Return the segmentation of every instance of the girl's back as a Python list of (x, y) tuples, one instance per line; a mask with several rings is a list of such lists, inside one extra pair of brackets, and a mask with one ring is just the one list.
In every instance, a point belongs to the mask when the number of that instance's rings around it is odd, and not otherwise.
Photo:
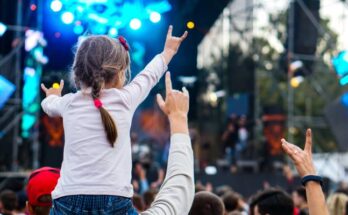
[(69, 94), (63, 97), (66, 104), (62, 104), (62, 113), (65, 135), (64, 160), (62, 166), (62, 173), (58, 185), (53, 193), (53, 198), (58, 198), (63, 195), (82, 194), (98, 194), (119, 195), (128, 197), (132, 196), (132, 188), (130, 184), (131, 178), (129, 172), (132, 167), (129, 156), (131, 153), (129, 132), (133, 113), (129, 108), (123, 98), (121, 90), (113, 89), (102, 90), (101, 101), (108, 110), (109, 114), (114, 118), (117, 123), (117, 128), (119, 131), (115, 146), (111, 148), (106, 137), (99, 111), (94, 105), (90, 95), (79, 91), (74, 94)]

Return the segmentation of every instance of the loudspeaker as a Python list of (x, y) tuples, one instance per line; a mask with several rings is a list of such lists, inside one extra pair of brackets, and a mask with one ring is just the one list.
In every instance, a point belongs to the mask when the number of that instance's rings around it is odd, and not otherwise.
[(320, 10), (320, 0), (295, 0), (292, 5), (294, 12), (294, 45), (293, 50), (295, 54), (302, 54), (311, 55), (315, 54), (317, 45), (318, 35), (318, 30), (317, 26), (312, 22), (320, 23), (319, 8)]
[(345, 96), (342, 96), (330, 104), (325, 108), (325, 116), (335, 137), (338, 144), (339, 149), (343, 151), (348, 151), (348, 104), (345, 104), (344, 99)]

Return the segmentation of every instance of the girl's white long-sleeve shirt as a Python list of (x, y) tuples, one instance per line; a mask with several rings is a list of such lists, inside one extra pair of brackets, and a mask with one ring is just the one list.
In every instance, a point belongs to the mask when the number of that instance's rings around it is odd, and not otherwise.
[(61, 97), (53, 95), (48, 96), (42, 101), (41, 105), (45, 113), (52, 117), (57, 116), (61, 116), (63, 121), (65, 140), (63, 160), (61, 168), (61, 175), (56, 187), (52, 193), (53, 200), (54, 199), (70, 195), (114, 195), (128, 197), (133, 197), (133, 188), (131, 184), (131, 175), (132, 165), (130, 135), (131, 124), (134, 112), (140, 103), (146, 98), (150, 91), (168, 69), (162, 55), (157, 55), (130, 83), (121, 89), (106, 89), (102, 90), (100, 98), (104, 107), (110, 114), (113, 118), (117, 127), (118, 135), (114, 148), (112, 148), (107, 140), (105, 131), (102, 122), (99, 110), (95, 107), (91, 95), (80, 91), (68, 94)]

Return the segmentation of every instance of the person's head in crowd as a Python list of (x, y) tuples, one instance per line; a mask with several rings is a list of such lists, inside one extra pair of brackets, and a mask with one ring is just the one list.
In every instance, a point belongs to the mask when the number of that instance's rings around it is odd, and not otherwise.
[(304, 187), (297, 187), (292, 193), (292, 197), (295, 207), (300, 208), (298, 209), (303, 209), (308, 208), (307, 201), (306, 191)]
[(239, 197), (240, 196), (231, 191), (229, 191), (222, 196), (222, 200), (224, 204), (226, 213), (232, 212), (238, 209)]
[(225, 210), (224, 209), (224, 205), (221, 199), (216, 195), (210, 192), (204, 191), (195, 194), (194, 200), (192, 206), (190, 210), (189, 215), (223, 215)]
[(278, 189), (270, 189), (259, 193), (254, 196), (251, 201), (250, 208), (250, 215), (293, 215), (294, 209), (294, 204), (290, 196), (283, 191)]
[(151, 208), (150, 207), (156, 196), (157, 195), (157, 191), (153, 189), (146, 191), (143, 195), (145, 205), (145, 209)]
[(137, 194), (134, 194), (132, 198), (132, 202), (134, 206), (138, 212), (141, 212), (145, 210), (145, 207), (144, 202), (141, 196)]
[(199, 183), (198, 182), (195, 186), (195, 193), (203, 191), (205, 191), (205, 188), (203, 184)]
[(327, 204), (330, 214), (331, 215), (338, 215), (345, 214), (346, 212), (346, 206), (348, 201), (348, 197), (346, 194), (340, 193), (334, 193), (329, 196), (327, 200)]
[(52, 200), (51, 193), (54, 189), (60, 176), (60, 170), (56, 168), (44, 167), (39, 169), (38, 169), (31, 173), (28, 180), (27, 189), (27, 194), (28, 198), (27, 209), (31, 215), (48, 215), (52, 204)]
[(27, 195), (25, 190), (21, 190), (23, 191), (17, 192), (18, 205), (17, 203), (16, 213), (24, 213), (26, 208), (26, 204), (27, 200), (28, 200)]
[(15, 210), (17, 207), (17, 198), (16, 193), (10, 190), (5, 190), (0, 193), (0, 213), (2, 213), (4, 215), (9, 215), (13, 214)]
[(226, 193), (233, 191), (233, 190), (230, 186), (224, 185), (222, 186), (220, 186), (216, 188), (216, 192), (215, 193), (220, 197), (224, 196)]

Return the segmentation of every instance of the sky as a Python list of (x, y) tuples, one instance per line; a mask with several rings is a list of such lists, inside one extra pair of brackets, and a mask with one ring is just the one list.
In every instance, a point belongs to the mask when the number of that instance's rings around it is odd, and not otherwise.
[[(321, 0), (320, 13), (321, 18), (327, 18), (330, 20), (329, 25), (339, 36), (337, 50), (348, 50), (348, 1), (342, 2), (342, 0)], [(262, 26), (267, 25), (267, 18), (266, 13), (276, 13), (282, 10), (287, 9), (289, 4), (290, 0), (254, 0), (255, 5), (261, 4), (263, 8), (259, 8), (254, 11), (255, 19), (257, 26)]]
[[(330, 21), (329, 26), (339, 35), (337, 49), (338, 51), (343, 50), (348, 50), (348, 1), (344, 2), (341, 0), (321, 0), (320, 11), (320, 16), (323, 18), (328, 18)], [(276, 13), (280, 11), (288, 8), (290, 0), (254, 0), (255, 5), (261, 4), (263, 6), (255, 10), (256, 26), (260, 26), (267, 25), (267, 18), (266, 13)]]

